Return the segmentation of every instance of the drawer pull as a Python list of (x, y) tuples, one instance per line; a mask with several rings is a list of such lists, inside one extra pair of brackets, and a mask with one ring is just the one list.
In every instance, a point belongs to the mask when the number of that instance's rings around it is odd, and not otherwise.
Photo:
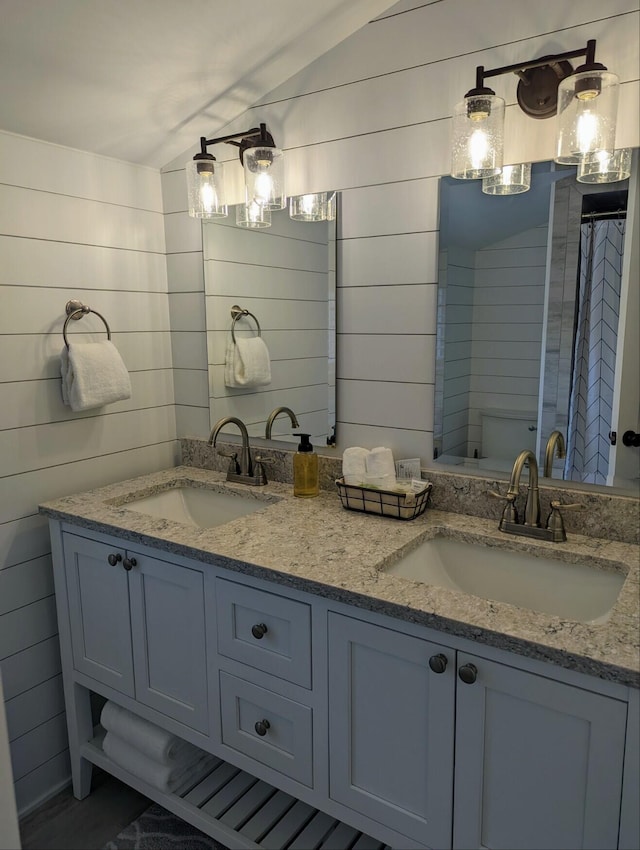
[(429, 667), (434, 673), (441, 674), (445, 672), (447, 665), (447, 658), (444, 654), (440, 653), (432, 656), (429, 660)]
[(130, 558), (125, 557), (123, 564), (125, 570), (129, 571), (138, 564), (135, 558)]
[(111, 566), (115, 566), (116, 565), (121, 561), (122, 561), (122, 556), (119, 554), (110, 553), (107, 558), (108, 562)]
[(267, 626), (263, 623), (259, 623), (252, 626), (251, 632), (254, 638), (258, 640), (262, 639), (268, 630)]
[(268, 720), (264, 719), (264, 720), (256, 722), (255, 726), (255, 730), (258, 735), (262, 737), (266, 735), (269, 728), (270, 728), (270, 724)]
[(467, 684), (472, 684), (476, 681), (477, 675), (477, 669), (475, 665), (471, 663), (467, 663), (459, 668), (458, 674), (460, 679)]

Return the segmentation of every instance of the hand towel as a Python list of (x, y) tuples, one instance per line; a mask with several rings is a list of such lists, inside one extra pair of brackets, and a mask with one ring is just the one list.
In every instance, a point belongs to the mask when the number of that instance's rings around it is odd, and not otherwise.
[(229, 338), (227, 344), (225, 363), (225, 385), (231, 387), (255, 387), (271, 384), (271, 372), (270, 357), (268, 349), (261, 337), (254, 336), (246, 338), (237, 337), (235, 343)]
[(131, 384), (126, 367), (118, 351), (109, 340), (96, 343), (72, 343), (62, 349), (61, 356), (62, 393), (63, 402), (76, 411), (80, 411), (104, 406), (106, 404), (129, 398), (131, 394)]
[(186, 762), (179, 761), (168, 765), (163, 764), (150, 758), (113, 733), (108, 731), (103, 741), (103, 751), (111, 760), (130, 773), (162, 791), (172, 791), (184, 784), (190, 779), (204, 774), (217, 762), (217, 758), (196, 747), (197, 754)]
[(108, 701), (104, 706), (100, 718), (100, 723), (107, 731), (113, 733), (150, 758), (158, 762), (169, 765), (173, 764), (199, 752), (198, 748), (191, 744), (112, 702)]
[(389, 448), (383, 447), (376, 447), (369, 452), (365, 460), (367, 477), (366, 478), (367, 483), (377, 486), (387, 488), (394, 487), (396, 483), (396, 477), (395, 464), (392, 452)]
[(356, 486), (361, 486), (364, 482), (366, 471), (366, 458), (370, 452), (366, 449), (361, 447), (351, 447), (344, 450), (342, 460), (342, 471), (345, 484)]

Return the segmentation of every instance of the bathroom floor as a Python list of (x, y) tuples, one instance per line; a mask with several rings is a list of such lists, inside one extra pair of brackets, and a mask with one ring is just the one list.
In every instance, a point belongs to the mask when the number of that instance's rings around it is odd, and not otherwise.
[(59, 793), (25, 818), (20, 824), (21, 841), (23, 850), (99, 850), (151, 805), (152, 801), (113, 777), (95, 768), (94, 773), (92, 792), (85, 800), (79, 801), (74, 798), (70, 787)]

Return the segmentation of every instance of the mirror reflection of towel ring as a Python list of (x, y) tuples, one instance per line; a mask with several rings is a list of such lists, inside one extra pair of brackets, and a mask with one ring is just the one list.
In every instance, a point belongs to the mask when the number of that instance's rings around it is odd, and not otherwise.
[(257, 327), (257, 333), (258, 337), (261, 337), (261, 327), (255, 315), (246, 309), (241, 308), (237, 305), (234, 305), (231, 309), (232, 322), (231, 329), (231, 335), (234, 344), (236, 344), (235, 331), (235, 323), (241, 318), (250, 316), (254, 320)]
[(68, 325), (71, 320), (78, 320), (88, 313), (93, 313), (101, 319), (105, 326), (107, 334), (108, 340), (111, 341), (111, 331), (106, 319), (98, 312), (76, 300), (70, 300), (66, 305), (67, 318), (63, 327), (63, 336), (66, 348), (69, 349), (69, 343), (67, 337), (67, 329)]

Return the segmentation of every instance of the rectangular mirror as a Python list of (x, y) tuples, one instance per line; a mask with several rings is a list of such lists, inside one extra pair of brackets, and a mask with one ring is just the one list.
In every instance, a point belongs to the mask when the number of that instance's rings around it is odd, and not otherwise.
[[(272, 439), (290, 444), (299, 442), (293, 431), (309, 433), (318, 448), (333, 445), (335, 438), (336, 231), (339, 199), (334, 191), (326, 194), (329, 213), (325, 220), (315, 221), (311, 202), (317, 195), (289, 199), (290, 208), (270, 212), (271, 226), (249, 226), (236, 223), (244, 218), (245, 204), (229, 208), (229, 217), (203, 224), (203, 244), (210, 411), (211, 424), (226, 416), (236, 416), (246, 423), (251, 438), (263, 438), (270, 413), (277, 407), (286, 406), (295, 413), (300, 426), (294, 429), (288, 415), (279, 415), (272, 424)], [(239, 339), (260, 335), (268, 352), (272, 380), (267, 384), (251, 387), (228, 387), (225, 382), (225, 362), (228, 358), (228, 345), (234, 345), (231, 332)], [(233, 323), (232, 310), (235, 305), (248, 312)], [(290, 217), (290, 209), (301, 218), (297, 221)]]
[[(637, 392), (637, 364), (624, 364), (618, 331), (620, 309), (627, 303), (626, 289), (639, 283), (630, 279), (625, 254), (630, 251), (632, 233), (625, 227), (630, 180), (600, 185), (576, 182), (575, 168), (549, 163), (534, 163), (530, 191), (519, 195), (493, 196), (482, 193), (482, 182), (441, 178), (439, 270), (434, 437), (434, 463), (505, 476), (521, 449), (535, 451), (543, 477), (547, 445), (552, 433), (559, 431), (566, 446), (566, 458), (553, 457), (545, 475), (585, 483), (638, 489), (638, 465), (621, 469), (612, 450), (612, 423), (617, 422), (617, 406), (626, 392)], [(626, 323), (626, 332), (637, 333), (637, 319)], [(633, 391), (624, 381), (636, 382)], [(637, 151), (632, 161), (637, 169)]]

